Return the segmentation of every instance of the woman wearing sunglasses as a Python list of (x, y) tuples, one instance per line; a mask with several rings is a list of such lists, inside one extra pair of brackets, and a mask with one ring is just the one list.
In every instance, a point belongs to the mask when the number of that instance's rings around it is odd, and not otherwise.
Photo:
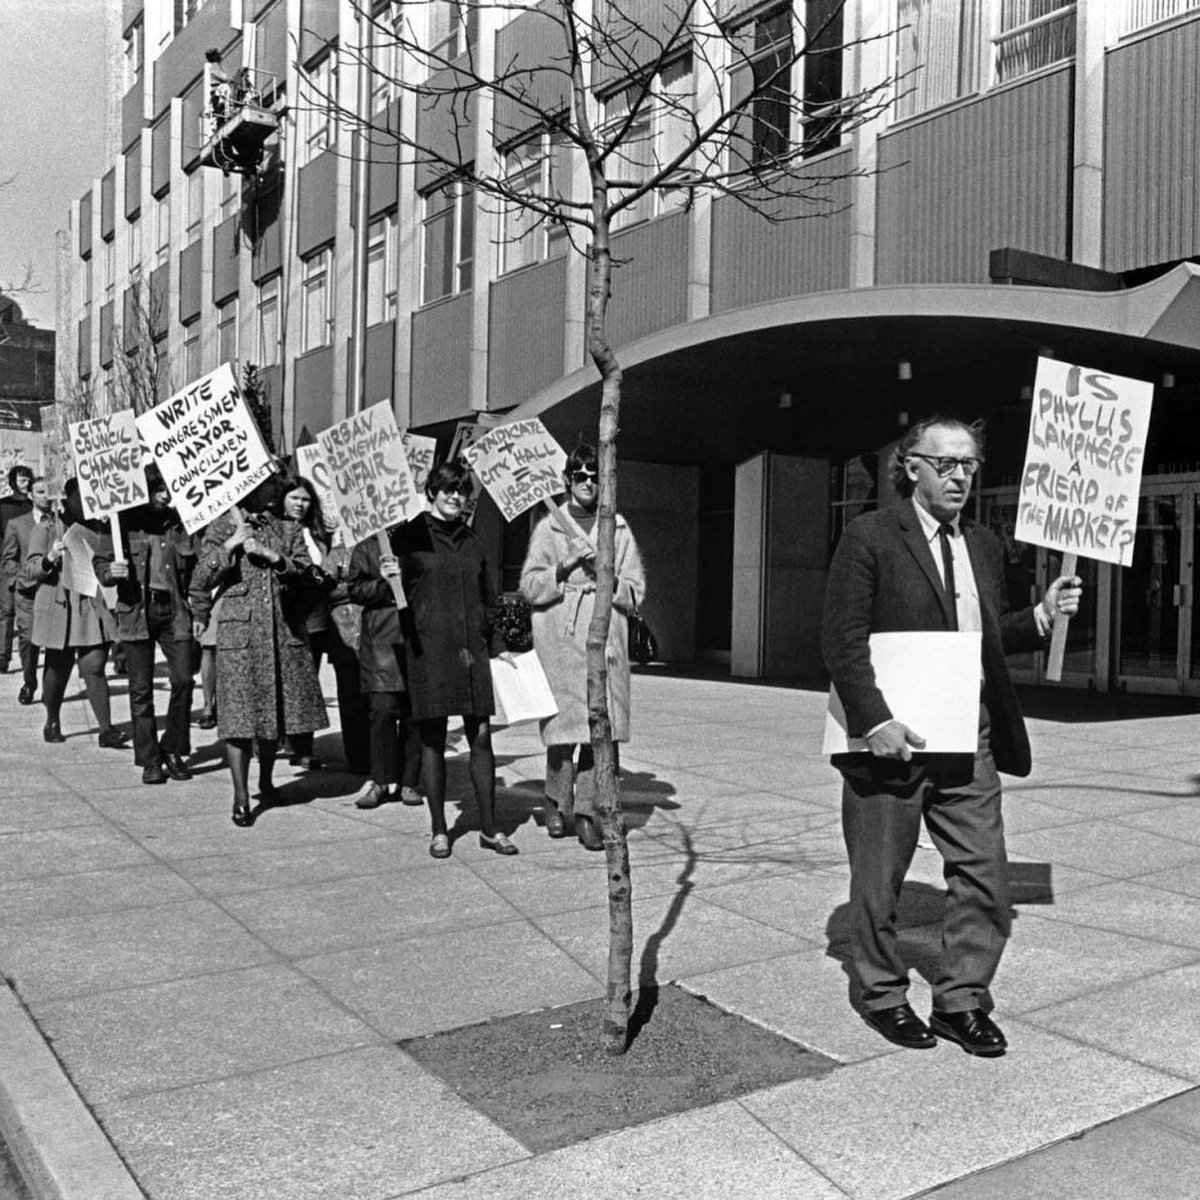
[[(578, 530), (565, 529), (556, 514), (544, 518), (533, 531), (521, 575), (521, 592), (531, 605), (534, 644), (558, 706), (558, 714), (541, 722), (542, 741), (546, 747), (545, 824), (550, 837), (566, 837), (572, 817), (580, 842), (589, 850), (603, 850), (603, 841), (595, 822), (595, 771), (588, 723), (586, 641), (596, 596), (594, 533), (599, 493), (597, 452), (591, 445), (581, 444), (566, 461), (565, 480), (569, 494), (567, 510)], [(645, 578), (638, 547), (622, 515), (616, 514), (614, 602), (606, 649), (608, 704), (614, 743), (629, 740), (630, 676), (626, 612), (645, 599)]]
[(443, 463), (432, 471), (425, 487), (431, 510), (390, 532), (392, 554), (380, 556), (375, 592), (361, 584), (363, 558), (357, 548), (351, 568), (351, 596), (366, 607), (384, 596), (392, 604), (388, 578), (401, 575), (409, 607), (401, 614), (406, 682), (421, 741), (421, 770), (431, 821), (430, 856), (443, 860), (452, 854), (444, 813), (446, 784), (445, 755), (448, 717), (461, 715), (469, 748), (469, 772), (480, 819), (480, 846), (506, 856), (519, 852), (505, 834), (496, 830), (494, 821), (495, 765), (489, 719), (495, 710), (489, 658), (508, 653), (495, 620), (498, 597), (480, 537), (462, 519), (472, 488), (470, 472), (462, 463)]

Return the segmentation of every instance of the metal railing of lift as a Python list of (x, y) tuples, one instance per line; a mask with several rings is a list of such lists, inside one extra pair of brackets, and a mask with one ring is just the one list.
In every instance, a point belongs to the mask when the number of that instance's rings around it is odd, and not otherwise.
[(1076, 3), (1070, 3), (1012, 26), (991, 38), (994, 49), (994, 78), (996, 83), (1003, 83), (1019, 78), (1072, 56), (1075, 49), (1076, 17)]

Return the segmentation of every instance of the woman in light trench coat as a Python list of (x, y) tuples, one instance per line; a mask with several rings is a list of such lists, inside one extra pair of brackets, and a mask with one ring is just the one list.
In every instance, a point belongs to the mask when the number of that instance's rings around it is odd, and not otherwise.
[[(595, 601), (595, 560), (594, 537), (598, 498), (598, 459), (594, 447), (582, 443), (566, 461), (565, 480), (569, 494), (567, 511), (588, 540), (581, 542), (576, 531), (567, 531), (556, 515), (544, 517), (533, 531), (521, 575), (520, 590), (531, 606), (534, 644), (559, 710), (556, 715), (541, 722), (542, 741), (546, 747), (545, 824), (550, 837), (566, 837), (572, 817), (580, 841), (590, 851), (604, 848), (595, 820), (596, 779), (588, 722), (586, 641)], [(616, 515), (614, 602), (606, 650), (608, 701), (614, 743), (628, 741), (630, 724), (630, 675), (626, 611), (642, 603), (645, 593), (645, 578), (638, 547), (623, 517)]]

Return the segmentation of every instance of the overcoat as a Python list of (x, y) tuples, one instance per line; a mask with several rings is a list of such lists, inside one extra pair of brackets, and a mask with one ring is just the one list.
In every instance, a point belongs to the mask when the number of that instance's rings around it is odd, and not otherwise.
[[(30, 533), (28, 553), (22, 568), (23, 582), (38, 585), (33, 601), (31, 640), (37, 646), (49, 649), (84, 648), (104, 644), (115, 637), (115, 625), (100, 596), (90, 597), (66, 589), (61, 582), (61, 564), (52, 564), (45, 559), (59, 531), (53, 520), (36, 524)], [(98, 537), (93, 531), (84, 527), (85, 533), (94, 548)]]
[(347, 577), (347, 591), (351, 602), (362, 606), (358, 659), (361, 690), (366, 693), (400, 692), (405, 690), (404, 637), (401, 620), (390, 585), (380, 574), (380, 550), (377, 538), (373, 537), (358, 544), (353, 550)]
[(404, 636), (407, 683), (415, 720), (455, 715), (491, 716), (495, 710), (489, 659), (506, 649), (495, 618), (498, 597), (480, 537), (462, 521), (444, 522), (426, 512), (389, 533), (392, 547), (400, 563), (408, 606), (400, 617)]
[[(927, 539), (911, 500), (861, 516), (849, 524), (833, 556), (826, 587), (823, 633), (823, 658), (846, 712), (849, 736), (856, 737), (893, 718), (870, 663), (868, 636), (875, 632), (949, 630), (952, 626), (951, 610)], [(983, 691), (991, 722), (990, 743), (998, 769), (1022, 777), (1031, 771), (1030, 744), (1004, 655), (1038, 648), (1044, 643), (1031, 607), (1010, 613), (1002, 546), (992, 533), (965, 517), (959, 522), (975, 578), (981, 608)], [(858, 755), (835, 756), (834, 763), (845, 773), (867, 771), (874, 775), (903, 776), (910, 764)]]
[(207, 623), (212, 613), (214, 588), (221, 591), (216, 644), (218, 732), (222, 738), (278, 740), (282, 735), (311, 732), (328, 726), (324, 702), (307, 639), (301, 598), (285, 603), (285, 590), (304, 592), (313, 586), (312, 566), (299, 525), (264, 513), (246, 516), (257, 540), (284, 557), (273, 567), (253, 561), (239, 548), (231, 555), (223, 545), (234, 529), (234, 519), (226, 513), (208, 527), (191, 581), (190, 600), (197, 621)]
[(93, 564), (100, 584), (116, 587), (116, 599), (112, 607), (119, 641), (147, 640), (150, 635), (145, 613), (145, 601), (149, 583), (152, 540), (160, 541), (165, 581), (172, 600), (172, 633), (176, 641), (191, 640), (193, 634), (189, 590), (196, 559), (195, 539), (184, 530), (176, 514), (169, 509), (157, 514), (147, 507), (121, 512), (120, 519), (124, 554), (129, 567), (127, 578), (119, 580), (112, 578), (111, 565), (114, 559), (114, 547), (111, 533), (99, 534)]
[[(559, 710), (556, 715), (540, 723), (544, 745), (589, 743), (586, 640), (595, 602), (595, 578), (581, 566), (576, 566), (564, 581), (557, 580), (557, 566), (571, 556), (572, 535), (563, 528), (556, 514), (542, 518), (532, 533), (521, 575), (520, 590), (531, 606), (534, 645)], [(605, 654), (608, 682), (608, 705), (614, 742), (628, 741), (630, 725), (630, 676), (627, 611), (645, 600), (645, 578), (639, 550), (624, 518), (617, 513), (615, 536), (615, 594)]]

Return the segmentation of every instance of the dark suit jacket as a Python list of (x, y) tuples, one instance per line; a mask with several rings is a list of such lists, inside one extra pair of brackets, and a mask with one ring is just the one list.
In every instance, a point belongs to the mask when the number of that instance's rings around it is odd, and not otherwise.
[(13, 589), (30, 603), (37, 584), (23, 582), (21, 578), (21, 567), (28, 553), (30, 537), (35, 526), (32, 510), (8, 520), (0, 550), (0, 577), (8, 588)]
[[(822, 645), (825, 663), (844, 706), (850, 735), (857, 737), (893, 717), (875, 679), (869, 656), (868, 637), (871, 633), (950, 629), (951, 611), (931, 550), (911, 500), (861, 516), (849, 525), (832, 559), (826, 593)], [(1015, 614), (1009, 613), (1002, 546), (989, 531), (964, 518), (960, 522), (981, 602), (984, 692), (991, 723), (990, 741), (997, 767), (1010, 774), (1027, 775), (1032, 767), (1029, 743), (1004, 654), (1043, 645), (1031, 607)], [(852, 755), (834, 758), (842, 772), (868, 770), (872, 775), (903, 774), (904, 764)]]

